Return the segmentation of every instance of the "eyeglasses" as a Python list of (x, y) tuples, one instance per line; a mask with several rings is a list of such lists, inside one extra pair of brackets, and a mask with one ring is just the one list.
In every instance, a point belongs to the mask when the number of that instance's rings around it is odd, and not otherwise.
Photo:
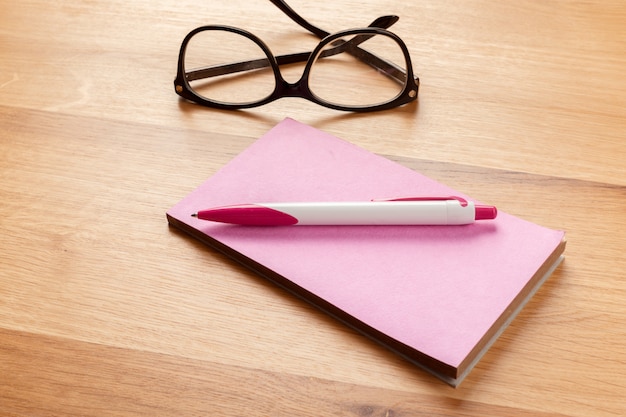
[[(331, 35), (302, 18), (282, 0), (269, 0), (297, 23), (317, 36), (322, 40), (313, 51), (275, 56), (263, 41), (249, 32), (235, 27), (215, 25), (199, 27), (190, 32), (183, 41), (179, 55), (177, 76), (174, 82), (176, 93), (186, 99), (205, 106), (223, 109), (241, 109), (261, 106), (283, 97), (300, 97), (329, 108), (346, 111), (363, 112), (389, 109), (406, 104), (417, 99), (420, 78), (414, 76), (411, 61), (407, 47), (399, 37), (386, 29), (399, 19), (395, 16), (382, 16), (365, 28), (346, 30)], [(294, 83), (286, 82), (279, 67), (306, 62), (301, 78)]]

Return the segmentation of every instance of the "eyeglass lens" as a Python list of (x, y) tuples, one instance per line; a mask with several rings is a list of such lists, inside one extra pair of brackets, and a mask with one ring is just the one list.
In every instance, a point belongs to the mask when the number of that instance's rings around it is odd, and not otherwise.
[(190, 86), (195, 93), (208, 100), (231, 104), (243, 104), (260, 101), (269, 96), (275, 90), (275, 83), (274, 72), (264, 51), (252, 40), (240, 34), (222, 30), (207, 30), (196, 33), (190, 40), (185, 51), (185, 70)]
[(400, 46), (393, 38), (380, 34), (368, 34), (339, 39), (327, 44), (316, 57), (310, 71), (309, 80), (309, 86), (312, 93), (324, 101), (343, 106), (371, 106), (385, 103), (393, 100), (402, 92), (406, 82), (406, 76), (397, 79), (373, 63), (369, 57), (374, 56), (395, 64), (406, 74), (406, 64), (404, 55)]
[[(398, 75), (406, 74), (406, 60), (402, 49), (395, 39), (385, 35), (368, 33), (353, 35), (331, 41), (323, 47), (314, 59), (309, 76), (309, 87), (312, 94), (322, 101), (341, 106), (372, 106), (392, 101), (402, 92), (407, 78)], [(261, 101), (271, 95), (276, 86), (275, 76), (264, 51), (252, 40), (240, 34), (223, 30), (207, 30), (199, 32), (191, 38), (187, 46), (184, 65), (187, 78), (192, 89), (195, 93), (208, 100), (237, 105)], [(373, 56), (395, 64), (397, 68), (375, 66), (368, 57)]]

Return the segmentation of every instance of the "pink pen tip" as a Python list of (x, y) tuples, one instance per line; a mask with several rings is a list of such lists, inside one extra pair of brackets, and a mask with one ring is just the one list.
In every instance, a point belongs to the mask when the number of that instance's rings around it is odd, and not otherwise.
[(495, 219), (497, 216), (497, 208), (493, 206), (485, 206), (477, 205), (475, 208), (475, 220), (488, 220)]
[(284, 226), (298, 224), (298, 219), (286, 213), (263, 206), (251, 204), (240, 205), (226, 206), (203, 210), (197, 212), (197, 218), (203, 220), (233, 224), (251, 226)]

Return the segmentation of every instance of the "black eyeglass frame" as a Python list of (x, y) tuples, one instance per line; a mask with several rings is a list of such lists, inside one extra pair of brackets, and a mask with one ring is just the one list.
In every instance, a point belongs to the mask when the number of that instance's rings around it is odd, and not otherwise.
[[(177, 77), (174, 81), (176, 93), (186, 99), (206, 106), (228, 110), (251, 108), (263, 105), (284, 97), (296, 97), (303, 98), (320, 105), (337, 110), (359, 112), (379, 111), (394, 108), (416, 100), (419, 87), (419, 79), (414, 76), (409, 52), (403, 41), (395, 34), (382, 28), (373, 27), (345, 30), (325, 37), (312, 52), (275, 56), (262, 40), (246, 30), (229, 26), (209, 25), (194, 29), (184, 39), (180, 49)], [(354, 41), (351, 47), (351, 53), (364, 62), (376, 68), (385, 75), (400, 82), (398, 75), (403, 79), (404, 87), (396, 97), (380, 104), (351, 106), (332, 103), (318, 97), (310, 90), (308, 80), (311, 68), (321, 50), (334, 42), (337, 43), (336, 50)], [(218, 66), (187, 72), (185, 68), (185, 57), (187, 45), (196, 34), (212, 30), (219, 30), (231, 32), (245, 37), (255, 43), (265, 54), (267, 59)], [(227, 103), (208, 99), (197, 94), (190, 85), (189, 81), (227, 73), (239, 72), (248, 69), (255, 62), (263, 62), (258, 67), (270, 65), (274, 73), (275, 85), (273, 92), (261, 100), (244, 103)], [(394, 40), (402, 50), (406, 64), (406, 71), (358, 47), (358, 44), (376, 35), (387, 36)], [(280, 71), (280, 65), (306, 61), (302, 77), (293, 84), (286, 81)], [(354, 36), (351, 41), (345, 41), (340, 38)]]

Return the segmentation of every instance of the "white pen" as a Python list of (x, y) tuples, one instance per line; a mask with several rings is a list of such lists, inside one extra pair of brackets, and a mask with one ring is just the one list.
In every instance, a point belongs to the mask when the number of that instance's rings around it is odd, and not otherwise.
[(477, 205), (462, 198), (454, 197), (418, 197), (358, 202), (300, 202), (243, 204), (218, 207), (201, 210), (191, 215), (203, 220), (248, 226), (335, 225), (461, 225), (470, 224), (477, 220), (487, 220), (496, 218), (497, 210), (495, 206)]

